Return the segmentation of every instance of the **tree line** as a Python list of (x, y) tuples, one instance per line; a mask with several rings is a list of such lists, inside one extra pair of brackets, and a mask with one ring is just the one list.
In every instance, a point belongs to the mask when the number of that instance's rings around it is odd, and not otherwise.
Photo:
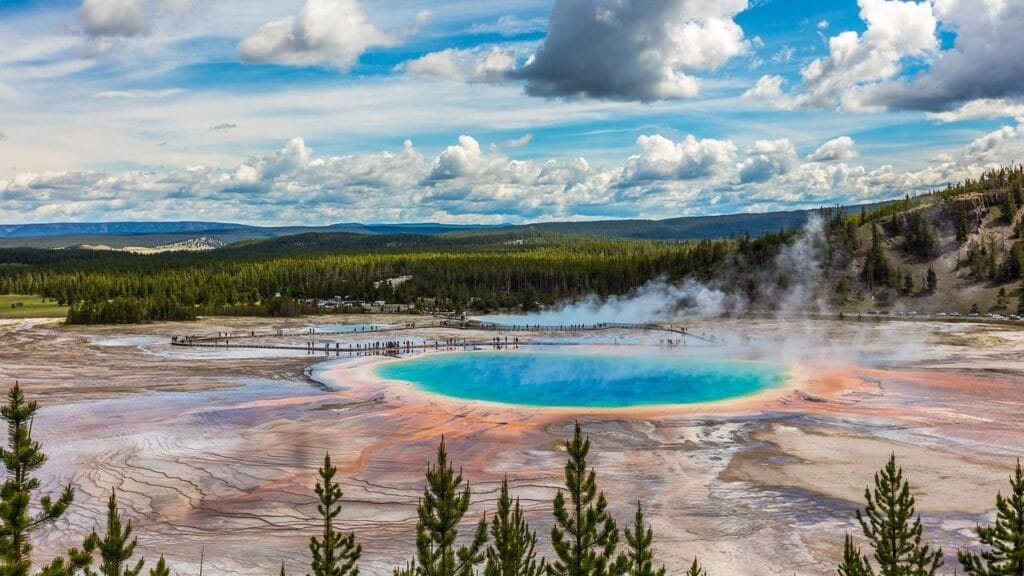
[[(380, 237), (343, 234), (344, 243), (330, 235), (277, 239), (271, 248), (261, 243), (205, 253), (141, 255), (107, 253), (101, 257), (80, 255), (78, 250), (59, 251), (22, 249), (0, 250), (0, 293), (37, 294), (71, 306), (67, 320), (74, 324), (111, 323), (193, 319), (199, 315), (283, 315), (317, 312), (301, 305), (301, 300), (343, 297), (369, 302), (379, 301), (455, 310), (527, 309), (593, 294), (600, 296), (626, 293), (660, 276), (674, 281), (685, 277), (710, 278), (725, 266), (746, 269), (763, 265), (792, 234), (783, 232), (730, 240), (673, 242), (603, 239), (547, 234), (493, 233), (460, 239), (398, 235)], [(409, 276), (409, 280), (393, 287), (386, 279)], [(288, 306), (274, 298), (297, 302)]]
[[(434, 462), (427, 466), (424, 491), (417, 507), (416, 544), (410, 558), (394, 569), (393, 576), (663, 576), (667, 574), (710, 576), (697, 558), (690, 563), (666, 566), (657, 560), (653, 548), (654, 535), (639, 501), (631, 524), (621, 531), (588, 461), (591, 445), (577, 421), (572, 438), (565, 441), (564, 485), (558, 489), (551, 508), (554, 519), (549, 542), (554, 555), (550, 559), (540, 556), (537, 533), (530, 528), (519, 500), (510, 494), (508, 478), (503, 479), (495, 513), (481, 518), (468, 536), (460, 536), (460, 527), (469, 509), (473, 492), (460, 471), (456, 472), (442, 437)], [(75, 490), (69, 485), (56, 495), (39, 495), (41, 481), (34, 475), (47, 459), (39, 443), (32, 439), (32, 423), (38, 407), (16, 383), (9, 391), (0, 415), (7, 425), (9, 438), (0, 455), (5, 477), (0, 489), (0, 576), (139, 576), (146, 565), (144, 558), (136, 559), (132, 523), (122, 521), (115, 491), (108, 498), (105, 532), (87, 534), (80, 545), (39, 568), (32, 561), (32, 533), (57, 522), (75, 501)], [(875, 476), (873, 488), (865, 488), (866, 507), (855, 512), (863, 537), (847, 534), (835, 570), (839, 576), (935, 576), (943, 566), (943, 552), (926, 541), (910, 487), (893, 455)], [(1007, 497), (997, 493), (995, 523), (976, 527), (977, 543), (957, 553), (958, 564), (967, 576), (1024, 576), (1024, 473), (1018, 460)], [(314, 488), (320, 520), (319, 532), (309, 538), (310, 572), (315, 576), (358, 576), (362, 548), (355, 533), (339, 527), (344, 494), (337, 479), (337, 468), (326, 454)], [(172, 570), (162, 556), (149, 570), (149, 576), (170, 576)], [(288, 573), (282, 562), (280, 575)]]

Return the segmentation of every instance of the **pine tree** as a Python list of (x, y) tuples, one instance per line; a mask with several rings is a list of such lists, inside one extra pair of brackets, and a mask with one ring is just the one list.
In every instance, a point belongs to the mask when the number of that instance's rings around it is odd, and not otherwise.
[(929, 266), (926, 277), (926, 281), (927, 289), (928, 293), (932, 294), (936, 292), (938, 285), (938, 280), (937, 275), (934, 270), (931, 266)]
[(595, 472), (588, 469), (586, 459), (590, 449), (590, 440), (582, 436), (581, 428), (578, 421), (575, 426), (574, 438), (566, 443), (569, 458), (565, 467), (565, 481), (569, 499), (568, 506), (563, 491), (559, 490), (554, 501), (554, 516), (556, 521), (551, 531), (551, 542), (558, 559), (547, 567), (550, 576), (602, 576), (619, 572), (613, 564), (619, 533), (615, 522), (607, 510), (607, 502), (603, 493), (598, 493)]
[(958, 559), (967, 576), (1024, 576), (1024, 472), (1018, 459), (1014, 475), (1011, 479), (1011, 495), (1004, 498), (1001, 493), (996, 496), (997, 513), (995, 523), (988, 527), (978, 526), (976, 529), (980, 542), (988, 548), (979, 555), (964, 551), (958, 552)]
[(631, 531), (628, 527), (624, 533), (628, 548), (627, 556), (628, 560), (627, 567), (627, 573), (631, 576), (664, 576), (666, 571), (664, 567), (653, 569), (653, 552), (651, 548), (653, 537), (653, 530), (645, 524), (641, 505), (638, 500), (634, 526)]
[(955, 227), (957, 243), (962, 245), (967, 241), (970, 231), (967, 212), (964, 208), (958, 211)]
[(0, 409), (0, 415), (8, 424), (7, 448), (0, 448), (0, 459), (6, 472), (6, 478), (0, 489), (0, 574), (7, 576), (25, 576), (31, 570), (31, 533), (54, 522), (62, 516), (74, 499), (74, 490), (69, 485), (55, 500), (48, 496), (41, 496), (38, 504), (39, 512), (30, 515), (30, 506), (33, 493), (40, 488), (40, 481), (31, 475), (45, 463), (46, 457), (39, 444), (31, 438), (31, 425), (39, 405), (34, 402), (27, 402), (21, 389), (17, 383), (8, 392), (8, 403)]
[(933, 576), (942, 565), (942, 549), (934, 550), (922, 541), (922, 528), (920, 517), (915, 517), (915, 499), (910, 493), (909, 484), (903, 477), (902, 468), (898, 469), (894, 453), (884, 468), (875, 475), (875, 487), (873, 493), (869, 488), (865, 489), (866, 508), (863, 513), (858, 509), (856, 515), (864, 533), (873, 546), (875, 559), (881, 576)]
[(416, 544), (417, 550), (416, 559), (405, 568), (395, 570), (395, 574), (410, 576), (472, 576), (475, 567), (485, 560), (484, 547), (487, 542), (487, 520), (482, 518), (476, 528), (474, 536), (469, 544), (456, 548), (459, 524), (469, 508), (471, 493), (468, 485), (460, 491), (463, 480), (461, 470), (457, 475), (448, 460), (445, 441), (442, 437), (437, 454), (436, 464), (429, 465), (426, 473), (427, 485), (419, 505)]
[(322, 519), (322, 538), (311, 537), (309, 547), (312, 555), (311, 568), (314, 576), (358, 576), (357, 562), (361, 555), (361, 545), (357, 544), (354, 533), (344, 534), (335, 530), (334, 522), (341, 510), (341, 501), (343, 493), (339, 484), (333, 480), (338, 470), (331, 462), (329, 454), (324, 457), (323, 467), (318, 470), (320, 478), (314, 489), (319, 501), (317, 509)]
[[(86, 539), (85, 549), (90, 551), (95, 550), (99, 552), (100, 558), (99, 574), (103, 576), (137, 576), (143, 568), (144, 560), (140, 559), (132, 566), (126, 564), (132, 557), (137, 543), (137, 539), (132, 538), (132, 527), (130, 521), (123, 526), (117, 506), (116, 493), (112, 492), (108, 501), (107, 528), (106, 534), (102, 538), (94, 532)], [(88, 570), (87, 575), (92, 576), (92, 571)]]
[(848, 533), (845, 538), (844, 546), (843, 561), (838, 570), (839, 576), (873, 576), (868, 559), (864, 556), (859, 548), (854, 544), (851, 536)]
[[(161, 556), (157, 563), (154, 567), (150, 569), (149, 576), (170, 576), (170, 570), (163, 556)], [(282, 576), (283, 576), (283, 563), (282, 565)]]
[(877, 225), (872, 225), (871, 245), (866, 255), (864, 267), (862, 271), (862, 277), (868, 284), (872, 290), (876, 285), (889, 286), (895, 275), (887, 257), (881, 233)]
[(685, 576), (709, 576), (707, 572), (699, 563), (697, 558), (695, 557), (691, 565), (685, 574)]
[(513, 502), (509, 494), (507, 477), (502, 482), (498, 503), (498, 509), (491, 522), (491, 543), (486, 553), (486, 563), (483, 576), (539, 576), (545, 572), (544, 559), (538, 560), (535, 550), (537, 539), (535, 532), (531, 532), (518, 499)]

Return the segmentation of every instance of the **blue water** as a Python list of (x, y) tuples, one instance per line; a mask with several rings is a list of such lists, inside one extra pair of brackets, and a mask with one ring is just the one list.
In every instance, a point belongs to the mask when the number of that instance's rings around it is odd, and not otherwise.
[(786, 378), (783, 366), (761, 363), (703, 359), (651, 354), (627, 355), (561, 352), (556, 353), (508, 352), (476, 352), (425, 356), (417, 359), (387, 363), (376, 367), (377, 375), (385, 379), (406, 381), (426, 391), (456, 398), (533, 406), (606, 408), (708, 402), (747, 395), (782, 384)]

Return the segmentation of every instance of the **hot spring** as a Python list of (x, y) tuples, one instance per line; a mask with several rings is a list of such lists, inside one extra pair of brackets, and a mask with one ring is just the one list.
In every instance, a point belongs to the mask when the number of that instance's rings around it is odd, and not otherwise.
[(616, 408), (709, 402), (745, 396), (783, 385), (787, 376), (785, 367), (775, 364), (717, 359), (697, 359), (680, 355), (654, 354), (625, 355), (616, 353), (469, 352), (433, 355), (383, 364), (374, 369), (380, 378), (409, 382), (420, 390), (456, 398), (530, 406), (565, 407)]

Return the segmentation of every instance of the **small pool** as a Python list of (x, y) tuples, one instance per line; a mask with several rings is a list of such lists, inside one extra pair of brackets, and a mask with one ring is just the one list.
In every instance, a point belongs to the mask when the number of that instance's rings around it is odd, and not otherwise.
[(786, 378), (786, 369), (780, 365), (719, 359), (700, 359), (654, 353), (630, 355), (562, 352), (554, 353), (530, 352), (471, 352), (433, 355), (383, 364), (376, 368), (377, 375), (384, 379), (406, 381), (425, 391), (457, 398), (530, 406), (612, 408), (709, 402), (744, 396), (782, 385)]

